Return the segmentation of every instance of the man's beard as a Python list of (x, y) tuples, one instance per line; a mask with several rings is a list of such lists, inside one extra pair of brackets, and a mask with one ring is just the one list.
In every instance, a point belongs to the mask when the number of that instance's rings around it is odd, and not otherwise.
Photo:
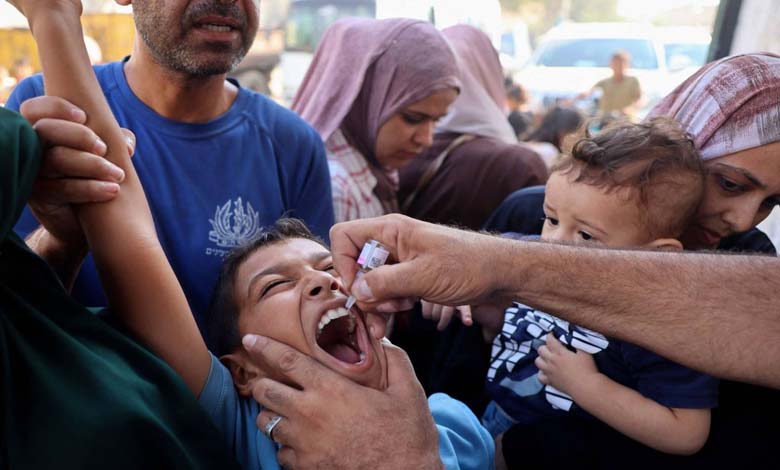
[[(171, 28), (165, 24), (169, 18), (162, 12), (164, 7), (159, 4), (146, 1), (138, 1), (133, 3), (136, 28), (156, 61), (167, 68), (196, 77), (204, 77), (228, 73), (236, 67), (246, 55), (253, 40), (247, 26), (246, 18), (234, 3), (228, 5), (211, 2), (207, 2), (190, 5), (179, 22), (179, 28)], [(187, 33), (194, 28), (197, 20), (209, 15), (231, 18), (241, 23), (238, 30), (241, 34), (241, 44), (238, 48), (222, 44), (199, 44), (197, 48), (188, 43)]]

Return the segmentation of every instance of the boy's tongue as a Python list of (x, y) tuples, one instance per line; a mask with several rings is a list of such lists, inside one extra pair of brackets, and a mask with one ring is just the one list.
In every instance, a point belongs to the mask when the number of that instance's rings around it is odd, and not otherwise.
[(357, 364), (360, 360), (360, 354), (351, 347), (345, 344), (341, 343), (332, 344), (325, 348), (326, 352), (343, 362), (351, 364)]

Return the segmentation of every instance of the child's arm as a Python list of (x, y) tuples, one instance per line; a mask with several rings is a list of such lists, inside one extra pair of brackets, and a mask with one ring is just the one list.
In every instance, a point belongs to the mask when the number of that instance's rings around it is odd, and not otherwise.
[(540, 347), (536, 364), (540, 371), (539, 378), (542, 383), (549, 384), (570, 395), (578, 406), (625, 435), (659, 451), (673, 454), (690, 455), (696, 453), (705, 444), (709, 434), (710, 420), (710, 410), (669, 408), (645, 397), (636, 391), (622, 385), (599, 373), (591, 355), (583, 352), (573, 353), (551, 335), (547, 335), (547, 346)]
[[(195, 394), (199, 393), (209, 373), (210, 357), (189, 309), (188, 303), (161, 247), (141, 184), (127, 153), (124, 137), (110, 110), (92, 69), (85, 49), (80, 21), (81, 3), (77, 0), (10, 0), (27, 17), (31, 31), (38, 45), (47, 94), (62, 97), (84, 110), (88, 117), (87, 125), (107, 144), (106, 158), (122, 168), (126, 175), (119, 195), (111, 202), (85, 205), (76, 209), (94, 257), (110, 304), (130, 329), (176, 370)], [(63, 141), (57, 144), (73, 147), (73, 141), (63, 135)], [(81, 150), (92, 151), (93, 137), (88, 146)]]

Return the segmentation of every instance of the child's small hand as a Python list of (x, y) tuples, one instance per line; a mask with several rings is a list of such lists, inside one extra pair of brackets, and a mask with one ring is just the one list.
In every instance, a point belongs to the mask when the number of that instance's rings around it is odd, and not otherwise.
[(422, 314), (423, 318), (433, 321), (438, 321), (437, 330), (442, 331), (448, 326), (456, 311), (458, 313), (462, 323), (467, 326), (471, 326), (473, 324), (471, 308), (469, 305), (454, 307), (432, 303), (422, 300)]
[(548, 334), (546, 340), (546, 344), (538, 349), (538, 356), (535, 363), (539, 370), (538, 376), (541, 383), (552, 386), (568, 394), (573, 396), (572, 391), (580, 384), (590, 376), (599, 373), (592, 355), (586, 353), (582, 351), (572, 352), (552, 335)]

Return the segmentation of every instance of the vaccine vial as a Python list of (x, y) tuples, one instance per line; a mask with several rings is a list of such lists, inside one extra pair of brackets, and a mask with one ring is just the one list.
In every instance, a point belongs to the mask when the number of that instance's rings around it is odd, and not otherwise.
[[(365, 243), (356, 263), (359, 265), (359, 270), (356, 275), (356, 280), (365, 273), (369, 271), (385, 264), (390, 254), (389, 250), (379, 242), (375, 240), (370, 240)], [(350, 295), (345, 306), (348, 309), (352, 308), (356, 301), (355, 297)]]
[(362, 271), (365, 272), (369, 271), (385, 264), (389, 256), (389, 250), (376, 240), (370, 240), (364, 244), (364, 246), (358, 258), (357, 263)]

